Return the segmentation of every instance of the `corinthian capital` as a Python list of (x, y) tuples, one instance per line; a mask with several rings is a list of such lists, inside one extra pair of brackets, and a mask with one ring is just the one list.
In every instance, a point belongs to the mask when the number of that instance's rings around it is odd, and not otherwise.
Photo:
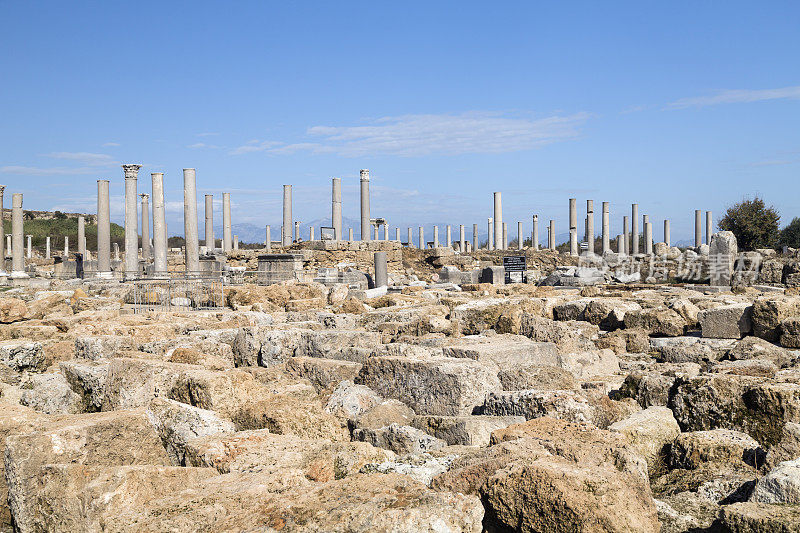
[(138, 164), (123, 164), (122, 167), (124, 171), (125, 177), (126, 179), (131, 178), (137, 178), (138, 172), (142, 165)]

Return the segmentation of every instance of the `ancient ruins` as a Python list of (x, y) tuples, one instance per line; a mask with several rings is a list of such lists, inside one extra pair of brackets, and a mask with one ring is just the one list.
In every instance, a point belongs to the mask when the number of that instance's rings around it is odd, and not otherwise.
[[(602, 201), (596, 246), (594, 200), (587, 200), (583, 227), (579, 229), (578, 198), (564, 199), (569, 235), (567, 250), (557, 250), (556, 220), (504, 221), (501, 191), (486, 199), (487, 221), (459, 220), (426, 234), (423, 227), (394, 227), (370, 211), (370, 171), (360, 170), (360, 232), (343, 231), (341, 179), (332, 178), (330, 226), (313, 228), (304, 236), (294, 215), (292, 184), (283, 185), (282, 227), (265, 226), (262, 245), (245, 247), (232, 232), (231, 194), (222, 194), (222, 236), (214, 234), (214, 196), (203, 195), (205, 229), (200, 239), (195, 169), (183, 169), (184, 226), (167, 230), (163, 172), (152, 173), (150, 187), (141, 186), (138, 164), (124, 164), (124, 247), (112, 247), (109, 188), (122, 186), (121, 178), (97, 180), (97, 211), (78, 217), (78, 242), (48, 242), (37, 251), (23, 232), (23, 194), (11, 191), (11, 236), (0, 240), (0, 283), (0, 531), (186, 531), (601, 532), (800, 532), (800, 251), (791, 248), (740, 252), (733, 232), (714, 232), (712, 211), (674, 214), (694, 220), (694, 246), (678, 248), (671, 241), (669, 220), (651, 220), (644, 205), (633, 204), (620, 227), (611, 226), (611, 209), (630, 209)], [(97, 248), (86, 247), (86, 226), (97, 224)], [(169, 234), (185, 236), (182, 248), (168, 247)], [(478, 228), (489, 230), (486, 244), (480, 242)]]

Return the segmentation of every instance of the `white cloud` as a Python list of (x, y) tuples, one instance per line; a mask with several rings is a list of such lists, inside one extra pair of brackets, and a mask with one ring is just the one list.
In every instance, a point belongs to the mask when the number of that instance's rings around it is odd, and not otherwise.
[(80, 168), (52, 167), (51, 168), (28, 166), (10, 165), (0, 167), (0, 173), (7, 174), (30, 175), (71, 175), (92, 173), (93, 169), (84, 167)]
[(218, 146), (214, 145), (207, 144), (205, 143), (199, 142), (187, 146), (187, 148), (194, 149), (215, 149), (219, 148)]
[(774, 89), (748, 90), (729, 90), (721, 91), (714, 95), (697, 97), (683, 98), (669, 104), (668, 108), (679, 109), (693, 107), (698, 107), (722, 104), (741, 103), (748, 103), (762, 101), (782, 99), (800, 99), (800, 86), (787, 87)]
[(101, 145), (104, 147), (116, 147), (121, 146), (120, 143), (112, 142), (108, 142)]
[(469, 112), (456, 115), (441, 114), (407, 115), (379, 118), (366, 125), (352, 126), (314, 126), (307, 130), (307, 136), (321, 140), (314, 142), (301, 142), (289, 144), (275, 141), (251, 141), (235, 149), (231, 153), (265, 152), (275, 154), (283, 154), (305, 151), (316, 153), (333, 153), (347, 157), (358, 157), (366, 155), (385, 154), (412, 157), (438, 154), (451, 155), (467, 153), (501, 153), (528, 150), (577, 137), (580, 128), (590, 115), (586, 113), (538, 118), (504, 116), (497, 113)]
[(85, 165), (96, 166), (109, 166), (119, 164), (116, 160), (107, 154), (103, 154), (84, 152), (55, 152), (48, 154), (45, 156), (52, 158), (79, 162)]

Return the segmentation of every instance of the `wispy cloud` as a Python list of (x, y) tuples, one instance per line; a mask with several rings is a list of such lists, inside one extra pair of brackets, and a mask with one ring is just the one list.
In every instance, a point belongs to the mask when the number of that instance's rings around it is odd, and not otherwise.
[(207, 144), (202, 142), (198, 142), (187, 146), (187, 148), (192, 149), (218, 149), (219, 147), (215, 145)]
[(709, 96), (692, 97), (680, 99), (667, 105), (668, 108), (675, 109), (679, 109), (693, 107), (700, 107), (723, 104), (742, 103), (747, 103), (771, 100), (788, 99), (800, 99), (800, 86), (787, 87), (772, 89), (748, 90), (725, 90)]
[(107, 142), (102, 145), (104, 147), (116, 147), (121, 146), (120, 143), (112, 142)]
[(195, 135), (198, 137), (203, 137), (216, 136), (220, 134), (217, 132), (202, 132), (204, 133), (199, 133)]
[(253, 140), (231, 151), (234, 155), (255, 152), (282, 154), (307, 151), (314, 153), (333, 153), (346, 157), (358, 157), (366, 155), (383, 154), (411, 157), (431, 155), (454, 155), (468, 153), (501, 153), (528, 150), (577, 137), (580, 133), (580, 128), (590, 116), (588, 112), (539, 118), (506, 116), (498, 113), (469, 112), (455, 115), (445, 114), (406, 115), (380, 118), (365, 125), (345, 126), (314, 126), (307, 130), (308, 137), (319, 140), (287, 144), (282, 142)]
[(78, 162), (90, 166), (109, 166), (119, 164), (111, 155), (86, 152), (53, 152), (45, 155), (51, 158)]
[(42, 167), (30, 166), (10, 165), (0, 167), (0, 173), (5, 174), (30, 175), (71, 175), (86, 174), (92, 172), (93, 169), (85, 167), (76, 168), (56, 167)]

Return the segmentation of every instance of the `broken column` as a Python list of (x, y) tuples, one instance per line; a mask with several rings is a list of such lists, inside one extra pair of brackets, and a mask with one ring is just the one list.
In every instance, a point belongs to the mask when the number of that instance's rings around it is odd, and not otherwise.
[(473, 251), (474, 250), (478, 250), (479, 245), (478, 238), (478, 224), (473, 224), (472, 246)]
[[(225, 252), (229, 252), (232, 247), (232, 229), (231, 210), (230, 193), (223, 193), (223, 247)], [(291, 187), (289, 193), (289, 213), (291, 218)], [(286, 201), (285, 196), (285, 188), (284, 191), (284, 202)]]
[(645, 238), (644, 242), (645, 248), (644, 253), (648, 256), (653, 254), (653, 249), (652, 224), (647, 220), (644, 224), (645, 234)]
[(630, 230), (629, 232), (630, 222), (629, 218), (627, 215), (623, 217), (623, 253), (630, 254)]
[(461, 253), (465, 253), (466, 251), (465, 236), (465, 227), (463, 224), (459, 225), (459, 250)]
[(712, 215), (712, 211), (706, 211), (706, 243), (710, 245), (712, 237), (713, 231)]
[(570, 255), (577, 256), (579, 252), (578, 247), (577, 224), (577, 215), (576, 198), (569, 198), (569, 231)]
[(616, 240), (617, 253), (621, 255), (624, 254), (624, 243), (623, 241), (624, 237), (622, 234), (618, 234)]
[(446, 247), (448, 248), (452, 248), (452, 240), (451, 229), (451, 225), (447, 224), (449, 225), (446, 225)]
[(338, 241), (342, 239), (342, 209), (341, 186), (341, 178), (332, 178), (332, 226), (334, 230), (334, 240)]
[(524, 241), (522, 231), (522, 222), (518, 222), (518, 229), (517, 227), (518, 233), (518, 244), (517, 248), (518, 250), (522, 250)]
[(110, 207), (109, 184), (109, 180), (97, 180), (97, 275), (102, 277), (111, 275), (111, 251), (110, 228)]
[(32, 235), (27, 235), (27, 258), (30, 259), (32, 258)]
[(126, 278), (132, 278), (138, 276), (138, 242), (139, 238), (138, 231), (137, 194), (137, 182), (138, 172), (141, 167), (139, 164), (124, 164), (122, 167), (124, 171), (125, 181), (125, 261), (124, 270)]
[(387, 253), (384, 251), (379, 251), (374, 253), (374, 264), (375, 280), (374, 278), (375, 288), (388, 286), (388, 272)]
[(348, 228), (348, 238), (349, 242), (353, 242), (354, 241), (353, 228)]
[(83, 215), (79, 215), (77, 219), (78, 233), (78, 251), (85, 260), (86, 253), (85, 246), (85, 218)]
[(433, 248), (439, 248), (439, 238), (438, 225), (433, 226)]
[(631, 217), (631, 245), (630, 249), (632, 254), (639, 254), (639, 233), (638, 210), (638, 204), (632, 204)]
[(69, 254), (69, 240), (68, 236), (65, 236), (64, 241), (64, 251), (63, 255), (65, 259), (68, 258)]
[(184, 185), (184, 227), (185, 249), (185, 269), (187, 274), (195, 274), (200, 271), (199, 258), (199, 245), (198, 224), (196, 200), (196, 176), (195, 169), (191, 168), (183, 169)]
[(701, 210), (695, 210), (695, 247), (699, 247), (702, 243), (702, 214)]
[(295, 221), (294, 224), (294, 240), (298, 242), (302, 241), (301, 240), (300, 231), (300, 221)]
[(587, 250), (590, 254), (594, 254), (594, 221), (593, 200), (587, 200), (587, 208), (586, 231), (586, 236), (585, 236), (588, 248)]
[(400, 242), (400, 228), (398, 227), (396, 227), (395, 236), (395, 240), (398, 242)]
[(283, 222), (281, 234), (281, 240), (282, 246), (287, 247), (292, 245), (292, 233), (293, 229), (292, 218), (292, 185), (283, 185)]
[(115, 242), (113, 244), (114, 260), (116, 261), (120, 261), (120, 251), (119, 244)]
[(150, 238), (150, 227), (149, 218), (150, 214), (149, 203), (149, 194), (145, 193), (140, 194), (141, 202), (142, 239), (142, 257), (146, 262), (151, 258)]
[(12, 196), (12, 244), (11, 248), (12, 254), (12, 269), (11, 278), (24, 278), (28, 277), (25, 271), (23, 234), (23, 193), (14, 193)]
[(418, 235), (419, 249), (424, 250), (426, 246), (424, 239), (424, 230), (423, 226), (419, 226), (418, 231)]
[(167, 232), (163, 183), (163, 173), (158, 172), (156, 173), (151, 173), (153, 202), (153, 225), (154, 259), (153, 270), (155, 275), (162, 276), (167, 273)]
[(671, 246), (670, 224), (670, 220), (666, 219), (664, 221), (664, 242), (668, 247)]
[(408, 226), (407, 231), (407, 244), (409, 248), (413, 248), (414, 247), (413, 243), (412, 232), (412, 228)]
[(551, 251), (556, 249), (555, 236), (555, 224), (554, 220), (549, 220), (548, 237), (548, 247)]
[(501, 192), (494, 192), (494, 215), (493, 219), (494, 223), (494, 244), (497, 249), (503, 249), (503, 236), (502, 232), (503, 228), (502, 215), (502, 207)]
[[(238, 235), (234, 235), (233, 238), (233, 250), (238, 251), (239, 247), (239, 242)], [(311, 227), (312, 236), (311, 240), (313, 240), (313, 227)]]
[(604, 254), (610, 251), (610, 207), (609, 202), (602, 202), (602, 253)]
[(271, 251), (271, 229), (270, 225), (266, 225), (266, 238), (265, 243), (266, 251), (269, 252)]
[(538, 215), (533, 215), (532, 220), (532, 247), (535, 251), (539, 249), (539, 238), (538, 219)]
[(502, 250), (506, 250), (508, 247), (508, 238), (507, 223), (503, 221), (502, 233), (503, 237), (502, 244)]
[(487, 250), (494, 250), (494, 226), (492, 218), (488, 218), (488, 233)]
[(46, 240), (46, 246), (45, 257), (46, 259), (50, 259), (51, 255), (51, 237), (47, 235)]
[(383, 226), (384, 230), (384, 240), (387, 241), (389, 240), (389, 229), (388, 224), (385, 223)]
[(213, 226), (213, 195), (209, 194), (204, 195), (205, 201), (204, 205), (205, 209), (204, 244), (207, 250), (207, 253), (211, 253), (215, 247), (215, 242)]
[(361, 241), (370, 241), (370, 227), (371, 223), (370, 214), (369, 177), (369, 169), (362, 169), (360, 172), (360, 199), (361, 231)]

